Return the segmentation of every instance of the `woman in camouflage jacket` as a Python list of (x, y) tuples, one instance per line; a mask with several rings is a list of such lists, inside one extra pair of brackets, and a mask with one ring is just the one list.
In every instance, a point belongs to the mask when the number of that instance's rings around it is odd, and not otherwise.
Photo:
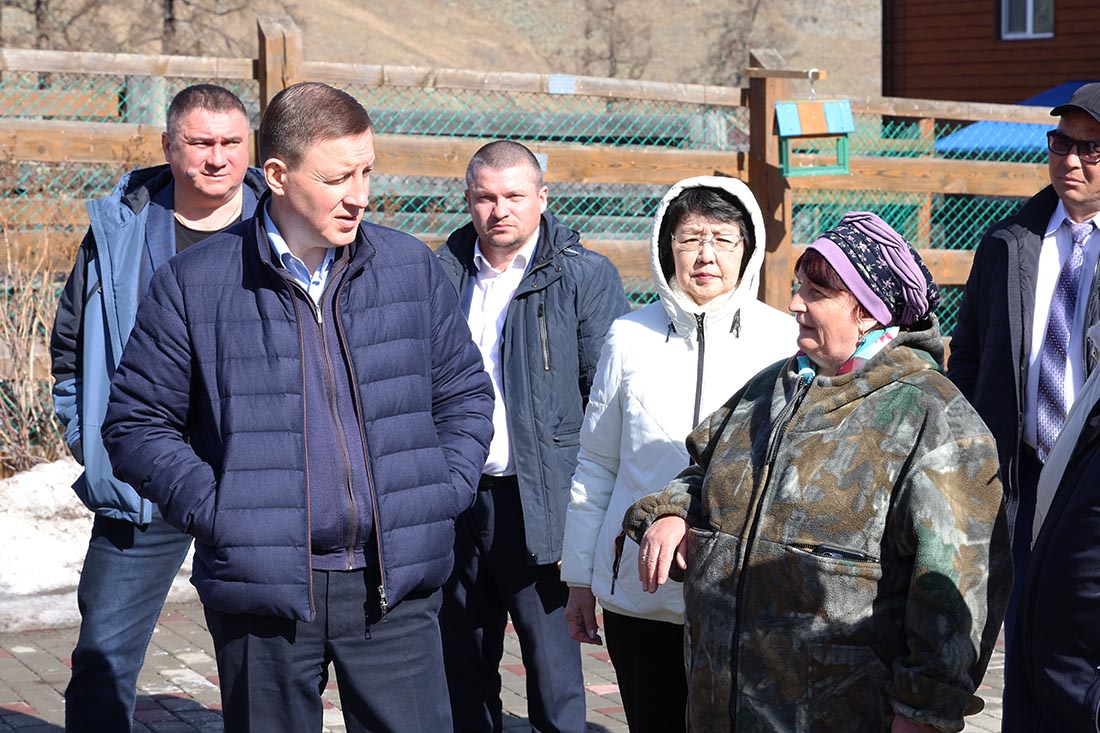
[(690, 731), (852, 731), (957, 731), (983, 704), (973, 693), (984, 674), (1010, 592), (1012, 572), (995, 444), (983, 421), (939, 370), (943, 346), (933, 312), (940, 296), (928, 270), (905, 240), (874, 214), (854, 213), (810, 246), (798, 263), (800, 285), (789, 306), (799, 324), (798, 356), (763, 370), (693, 432), (686, 442), (693, 464), (662, 491), (636, 502), (623, 525), (640, 544), (639, 571), (644, 588), (651, 591), (666, 581), (670, 570), (685, 569)]

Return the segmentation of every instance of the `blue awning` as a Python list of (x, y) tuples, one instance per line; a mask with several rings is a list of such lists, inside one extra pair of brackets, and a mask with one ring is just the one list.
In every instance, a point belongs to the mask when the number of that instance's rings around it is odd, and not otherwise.
[[(934, 148), (941, 153), (1041, 153), (1046, 150), (1046, 132), (1056, 126), (1058, 118), (1051, 118), (1051, 125), (1040, 124), (982, 121), (971, 124), (937, 141)], [(1051, 108), (1068, 101), (1074, 92), (1088, 81), (1072, 81), (1060, 84), (1021, 102), (1022, 105)]]

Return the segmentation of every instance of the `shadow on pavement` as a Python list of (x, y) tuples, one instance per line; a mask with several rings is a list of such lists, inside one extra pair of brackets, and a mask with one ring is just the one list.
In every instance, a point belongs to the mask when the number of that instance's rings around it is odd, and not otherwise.
[(8, 708), (0, 707), (0, 731), (33, 731), (33, 733), (63, 733), (63, 727), (55, 724), (51, 724), (36, 716), (20, 712), (13, 712)]
[[(528, 733), (534, 729), (531, 729), (528, 719), (504, 714), (502, 718), (502, 725), (504, 733)], [(589, 722), (586, 725), (586, 733), (612, 733), (609, 729), (602, 725)]]
[(196, 730), (208, 728), (212, 723), (220, 723), (222, 717), (220, 711), (209, 708), (194, 699), (172, 694), (155, 694), (153, 695), (139, 695), (135, 709), (134, 719), (155, 730), (166, 724), (183, 722), (191, 726)]

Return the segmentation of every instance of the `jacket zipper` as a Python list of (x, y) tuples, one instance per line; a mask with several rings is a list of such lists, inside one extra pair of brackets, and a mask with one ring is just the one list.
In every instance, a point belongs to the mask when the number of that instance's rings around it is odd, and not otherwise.
[[(354, 370), (349, 368), (348, 372), (354, 408), (358, 422), (369, 491), (371, 497), (372, 513), (379, 570), (379, 604), (382, 617), (386, 616), (389, 610), (383, 560), (382, 536), (378, 506), (378, 497), (374, 482), (370, 459), (365, 437), (365, 430), (359, 398), (356, 376)], [(344, 354), (350, 354), (343, 332), (339, 316), (339, 294), (346, 279), (341, 279), (338, 289), (333, 295), (333, 304), (335, 315), (334, 326)]]
[(308, 599), (311, 616), (316, 619), (316, 612), (314, 603), (312, 575), (311, 520), (311, 502), (308, 442), (308, 426), (306, 396), (305, 391), (306, 379), (305, 368), (304, 335), (302, 331), (300, 306), (297, 299), (293, 293), (294, 283), (288, 280), (282, 279), (291, 290), (291, 300), (295, 310), (296, 322), (299, 334), (299, 339), (301, 374), (303, 389), (302, 412), (303, 436), (307, 524), (307, 529), (305, 547), (307, 558)]
[(358, 508), (352, 484), (352, 471), (346, 433), (340, 415), (335, 393), (335, 378), (332, 361), (328, 346), (320, 305), (315, 304), (314, 313), (320, 333), (322, 356), (324, 364), (326, 388), (330, 410), (337, 434), (336, 438), (339, 446), (344, 469), (344, 480), (346, 495), (349, 501), (349, 522), (345, 552), (345, 561), (346, 569), (351, 570), (354, 566), (354, 551), (356, 538), (358, 531)]
[(537, 311), (537, 315), (542, 348), (542, 352), (544, 371), (550, 371), (550, 358), (547, 319), (545, 313), (545, 304), (540, 301)]
[[(551, 258), (533, 264), (530, 269), (522, 278), (514, 293), (511, 301), (505, 309), (505, 319), (501, 326), (501, 332), (499, 341), (502, 397), (508, 393), (507, 370), (503, 355), (506, 353), (505, 347), (508, 342), (507, 335), (514, 308), (518, 308), (517, 302), (520, 297), (538, 291), (530, 285), (536, 273), (554, 264), (553, 254)], [(540, 332), (543, 348), (544, 371), (550, 371), (548, 337), (544, 303), (540, 303), (536, 312), (539, 317)], [(548, 536), (552, 536), (551, 524), (551, 515), (547, 512), (545, 516), (545, 528)], [(515, 411), (507, 411), (506, 420), (510, 433), (513, 429), (512, 422)], [(517, 463), (516, 467), (517, 481), (520, 477), (520, 469)], [(556, 271), (560, 273), (562, 269), (560, 265), (555, 265)], [(538, 446), (538, 440), (534, 445)]]
[(694, 408), (692, 425), (693, 427), (699, 424), (703, 383), (705, 350), (705, 340), (704, 327), (705, 313), (696, 314), (697, 328), (697, 343), (698, 347), (697, 366), (697, 379)]
[(879, 562), (878, 558), (863, 552), (847, 548), (826, 544), (816, 544), (812, 545), (793, 545), (791, 546), (810, 554), (833, 559), (842, 559), (857, 562)]
[[(794, 394), (777, 419), (775, 428), (770, 437), (765, 463), (768, 473), (761, 491), (756, 501), (748, 534), (746, 538), (735, 594), (736, 598), (735, 618), (733, 628), (731, 663), (732, 690), (738, 690), (737, 684), (739, 656), (739, 640), (744, 603), (745, 577), (748, 563), (759, 525), (761, 512), (771, 479), (771, 472), (784, 434), (809, 389), (812, 382), (808, 379), (800, 378)], [(738, 698), (736, 692), (731, 699), (731, 712), (732, 720), (736, 721)]]
[(610, 595), (614, 594), (626, 537), (625, 531), (620, 531), (614, 541), (614, 559), (612, 569), (612, 576), (610, 588)]

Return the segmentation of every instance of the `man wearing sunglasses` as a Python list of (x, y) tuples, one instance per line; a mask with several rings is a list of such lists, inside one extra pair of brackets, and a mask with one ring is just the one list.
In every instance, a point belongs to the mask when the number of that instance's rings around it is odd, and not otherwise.
[(1100, 319), (1098, 262), (1100, 246), (1100, 82), (1081, 86), (1067, 103), (1055, 107), (1050, 115), (1060, 118), (1056, 129), (1047, 133), (1049, 186), (1040, 191), (1012, 216), (992, 226), (979, 244), (964, 292), (952, 340), (948, 374), (984, 418), (998, 442), (1012, 542), (1016, 582), (1005, 623), (1009, 667), (1024, 662), (1014, 652), (1028, 626), (1023, 617), (1030, 603), (1024, 589), (1029, 562), (1038, 480), (1068, 413), (1096, 361), (1097, 349), (1085, 335)]

